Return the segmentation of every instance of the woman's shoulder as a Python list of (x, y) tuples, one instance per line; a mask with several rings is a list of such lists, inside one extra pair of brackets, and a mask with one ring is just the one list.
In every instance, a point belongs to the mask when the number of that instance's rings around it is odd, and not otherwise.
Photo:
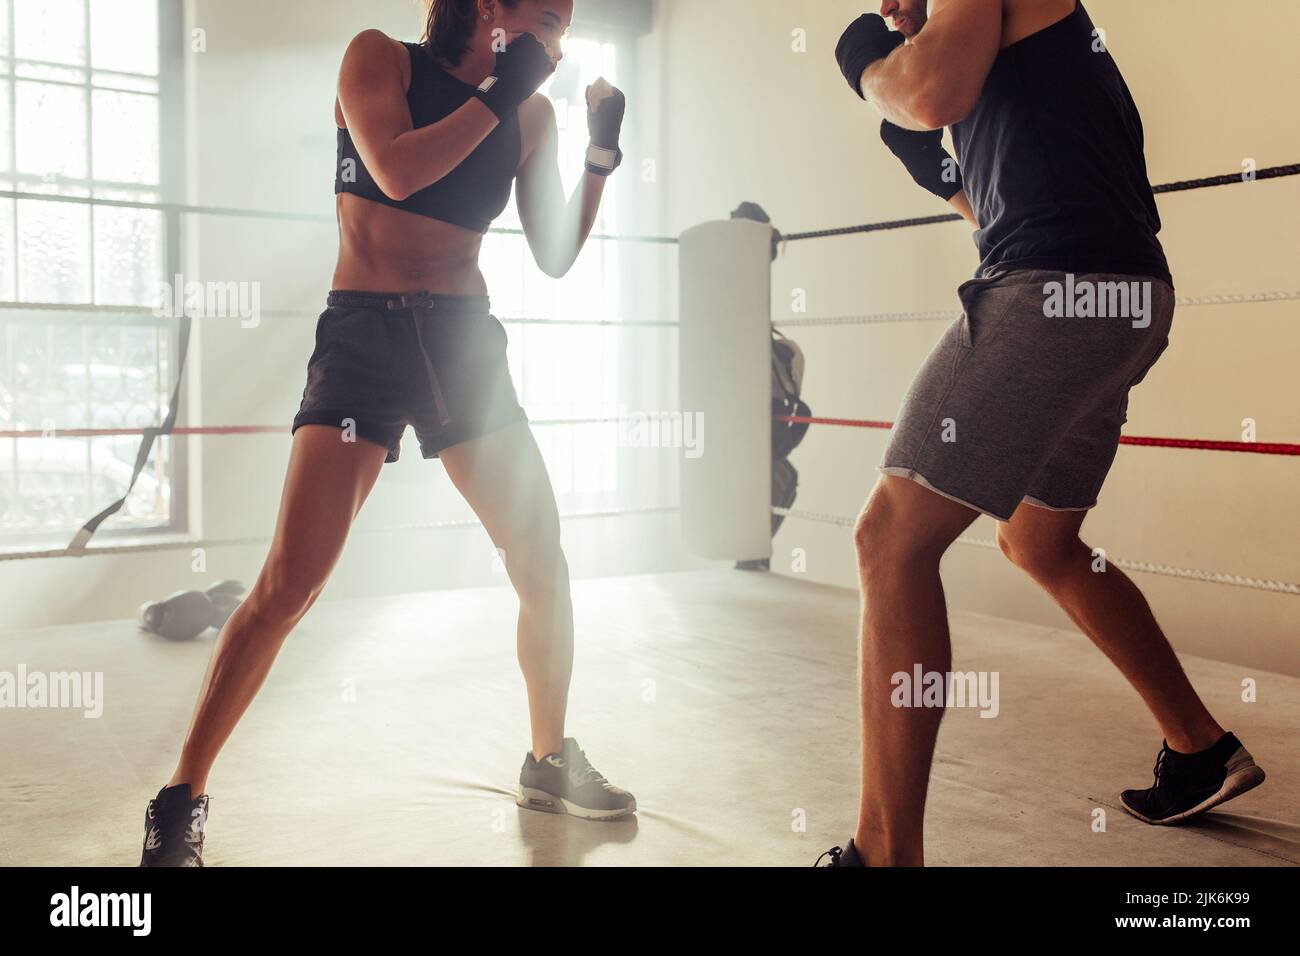
[(521, 168), (541, 145), (548, 142), (555, 144), (558, 140), (558, 129), (555, 108), (551, 100), (540, 93), (535, 93), (522, 103), (517, 110), (517, 117), (520, 140), (520, 162)]
[(380, 29), (366, 29), (355, 35), (349, 43), (345, 57), (361, 56), (367, 59), (386, 56), (405, 57), (409, 48), (418, 48), (418, 44), (409, 44), (391, 37)]
[(521, 127), (527, 132), (538, 134), (545, 134), (548, 129), (553, 129), (557, 127), (557, 122), (554, 104), (548, 97), (539, 92), (531, 95), (518, 107), (518, 115)]
[(400, 77), (403, 86), (409, 85), (416, 51), (420, 46), (402, 42), (377, 29), (368, 29), (357, 34), (350, 42), (343, 58), (341, 81), (365, 82), (388, 76)]

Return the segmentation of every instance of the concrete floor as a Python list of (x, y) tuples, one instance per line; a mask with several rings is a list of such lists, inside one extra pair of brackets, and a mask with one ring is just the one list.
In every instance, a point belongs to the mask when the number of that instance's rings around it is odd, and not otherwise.
[[(464, 590), (320, 604), (290, 638), (266, 687), (237, 731), (212, 776), (206, 860), (212, 865), (805, 865), (851, 833), (856, 813), (855, 593), (770, 575), (716, 571), (578, 582), (578, 654), (569, 730), (610, 780), (635, 792), (641, 808), (636, 821), (598, 824), (518, 810), (512, 797), (527, 739), (524, 689), (514, 660), (514, 597), (502, 590)], [(1186, 828), (1147, 827), (1118, 809), (1119, 789), (1149, 785), (1160, 736), (1134, 693), (1091, 645), (1077, 634), (959, 612), (953, 615), (955, 669), (1000, 672), (1000, 713), (984, 720), (973, 710), (950, 710), (941, 730), (928, 807), (927, 857), (933, 865), (1283, 865), (1300, 863), (1300, 755), (1296, 743), (1300, 680), (1197, 659), (1184, 664), (1219, 721), (1238, 733), (1270, 776), (1263, 786)], [(138, 632), (130, 621), (0, 634), (0, 670), (103, 672), (105, 707), (98, 720), (68, 709), (0, 709), (0, 865), (133, 865), (139, 860), (144, 804), (168, 778), (213, 638), (177, 645)], [(1259, 703), (1240, 701), (1244, 678), (1257, 682)]]

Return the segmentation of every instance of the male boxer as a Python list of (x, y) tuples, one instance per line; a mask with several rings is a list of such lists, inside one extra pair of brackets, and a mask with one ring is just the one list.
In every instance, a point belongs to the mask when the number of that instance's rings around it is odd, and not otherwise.
[[(1073, 0), (930, 0), (883, 0), (879, 15), (864, 15), (849, 26), (837, 46), (837, 60), (852, 90), (885, 115), (882, 137), (920, 184), (974, 219), (981, 262), (976, 277), (958, 290), (965, 310), (925, 362), (906, 398), (880, 469), (883, 474), (855, 530), (864, 611), (861, 638), (862, 799), (857, 831), (847, 845), (828, 851), (833, 866), (922, 865), (926, 787), (943, 706), (916, 706), (894, 694), (894, 674), (949, 673), (951, 652), (939, 563), (946, 550), (981, 513), (995, 517), (1002, 551), (1051, 595), (1129, 680), (1151, 710), (1165, 737), (1151, 788), (1122, 792), (1124, 809), (1149, 824), (1179, 824), (1261, 783), (1265, 775), (1237, 739), (1218, 724), (1197, 696), (1140, 591), (1117, 567), (1095, 568), (1096, 557), (1078, 535), (1114, 460), (1131, 388), (1143, 379), (1167, 346), (1176, 299), (1159, 239), (1160, 222), (1144, 163), (1142, 120), (1119, 70), (1083, 6)], [(952, 128), (957, 162), (942, 149), (942, 128)]]

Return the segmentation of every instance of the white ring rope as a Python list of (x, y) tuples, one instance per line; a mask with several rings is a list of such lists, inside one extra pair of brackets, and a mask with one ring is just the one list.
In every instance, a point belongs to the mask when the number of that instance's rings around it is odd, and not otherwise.
[(824, 326), (901, 323), (925, 321), (953, 320), (963, 314), (959, 311), (945, 310), (941, 311), (855, 315), (835, 317), (817, 317), (801, 319), (774, 320), (772, 325), (782, 328), (813, 326)]
[[(42, 322), (51, 321), (45, 313), (58, 313), (79, 319), (88, 315), (109, 315), (125, 318), (153, 319), (158, 323), (174, 320), (177, 316), (159, 311), (152, 307), (129, 305), (117, 306), (86, 303), (62, 304), (0, 300), (0, 311), (42, 314)], [(542, 318), (519, 316), (494, 316), (505, 325), (565, 327), (578, 326), (609, 328), (679, 328), (677, 320), (639, 319), (635, 318), (613, 319)], [(305, 310), (288, 310), (260, 309), (256, 317), (259, 322), (264, 319), (282, 321), (317, 321), (321, 313)], [(242, 321), (243, 317), (236, 315), (207, 315), (198, 310), (191, 310), (189, 318), (212, 321)]]
[[(1162, 564), (1112, 558), (1108, 557), (1107, 561), (1125, 570), (1270, 592), (1300, 596), (1300, 584), (1253, 578), (1226, 573), (1183, 568)], [(781, 516), (833, 525), (844, 528), (853, 528), (856, 522), (853, 518), (822, 513), (773, 507), (773, 513)], [(972, 537), (957, 538), (957, 543), (984, 548), (999, 549), (995, 539)]]
[[(268, 535), (240, 538), (202, 540), (192, 539), (114, 546), (100, 546), (78, 550), (62, 549), (19, 552), (0, 552), (0, 562), (46, 558), (79, 557), (248, 546), (270, 543), (273, 539)], [(430, 531), (482, 527), (481, 521), (474, 519), (412, 524), (375, 528), (356, 527), (350, 534), (390, 534), (420, 531)], [(679, 509), (675, 507), (656, 507), (625, 510), (561, 514), (561, 520), (571, 520), (671, 513), (676, 513)]]
[(1177, 298), (1178, 306), (1197, 306), (1231, 304), (1249, 304), (1265, 302), (1286, 301), (1292, 301), (1300, 299), (1300, 292), (1261, 292), (1255, 293), (1221, 294), (1196, 297), (1189, 296)]
[[(925, 312), (889, 313), (791, 319), (773, 319), (773, 325), (782, 328), (901, 323), (924, 321), (955, 320), (962, 314), (959, 310), (937, 310)], [(1191, 307), (1234, 304), (1250, 304), (1300, 300), (1300, 291), (1292, 292), (1267, 292), (1177, 297), (1178, 307)]]

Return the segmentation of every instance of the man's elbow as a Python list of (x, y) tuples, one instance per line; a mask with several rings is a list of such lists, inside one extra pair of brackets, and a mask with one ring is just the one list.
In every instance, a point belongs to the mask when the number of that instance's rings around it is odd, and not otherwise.
[(932, 130), (942, 129), (954, 125), (968, 116), (973, 109), (977, 99), (963, 92), (940, 89), (920, 89), (909, 105), (908, 111), (912, 119), (923, 129)]

